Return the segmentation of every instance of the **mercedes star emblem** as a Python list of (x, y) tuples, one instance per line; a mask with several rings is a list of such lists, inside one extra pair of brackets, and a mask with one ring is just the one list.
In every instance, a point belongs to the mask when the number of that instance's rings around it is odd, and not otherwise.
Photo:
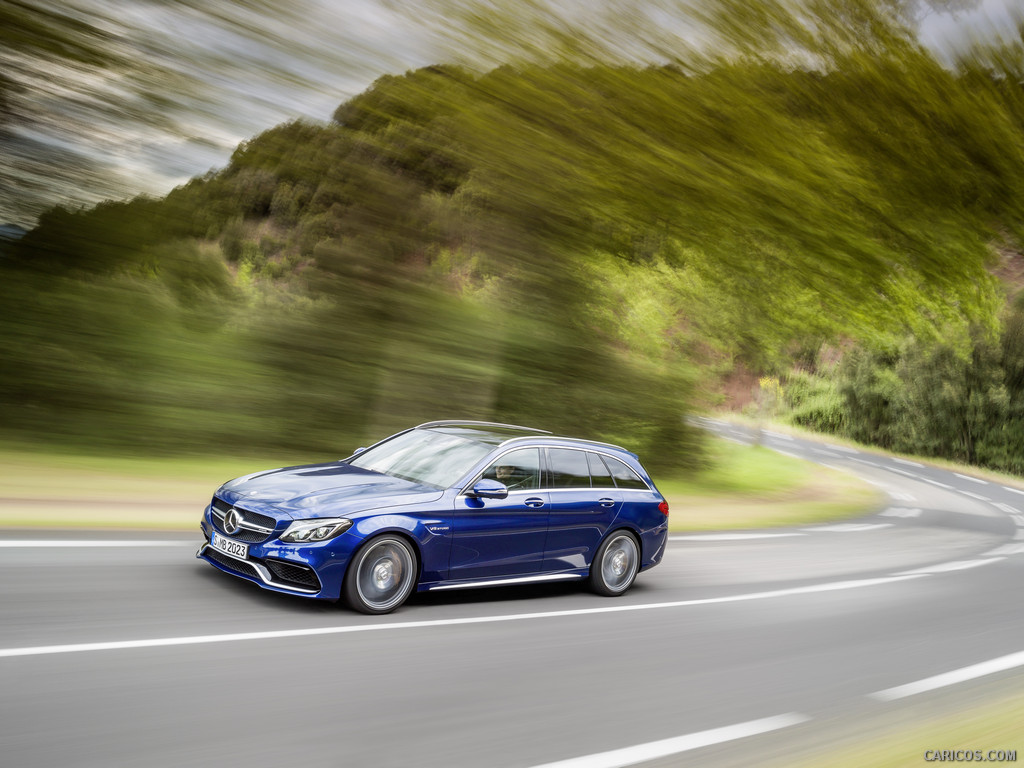
[(232, 535), (238, 532), (241, 527), (241, 516), (235, 508), (231, 508), (224, 518), (224, 528), (225, 532)]

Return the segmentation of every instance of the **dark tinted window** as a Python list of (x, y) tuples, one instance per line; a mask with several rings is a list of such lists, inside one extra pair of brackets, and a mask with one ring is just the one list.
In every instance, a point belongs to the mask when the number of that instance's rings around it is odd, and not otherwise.
[(539, 449), (535, 448), (524, 448), (511, 451), (498, 458), (494, 463), (484, 471), (482, 477), (500, 481), (510, 490), (531, 490), (539, 487), (540, 468)]
[(589, 467), (586, 452), (576, 450), (552, 448), (548, 450), (551, 473), (551, 488), (560, 488), (591, 487)]
[(594, 488), (615, 487), (615, 484), (607, 467), (599, 455), (592, 453), (587, 453), (592, 483)]
[(618, 488), (635, 489), (648, 489), (646, 483), (631, 469), (627, 465), (620, 461), (611, 457), (603, 457), (610, 469)]

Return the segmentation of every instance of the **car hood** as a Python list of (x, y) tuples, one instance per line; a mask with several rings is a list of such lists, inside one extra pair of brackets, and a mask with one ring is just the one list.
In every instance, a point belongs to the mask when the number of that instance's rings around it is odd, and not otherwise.
[(330, 516), (348, 516), (371, 509), (433, 501), (441, 497), (444, 492), (436, 488), (338, 462), (277, 469), (253, 474), (233, 480), (218, 489), (217, 496), (227, 502), (255, 511), (284, 513), (296, 519)]

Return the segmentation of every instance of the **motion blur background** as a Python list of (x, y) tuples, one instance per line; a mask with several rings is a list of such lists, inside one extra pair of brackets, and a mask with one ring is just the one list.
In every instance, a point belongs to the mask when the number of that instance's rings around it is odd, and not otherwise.
[(700, 444), (684, 417), (693, 410), (727, 406), (900, 450), (1024, 472), (1024, 322), (1020, 247), (1024, 205), (1024, 15), (1011, 0), (611, 0), (607, 2), (440, 0), (125, 2), (9, 0), (0, 5), (0, 251), (0, 436), (13, 445), (108, 453), (333, 456), (421, 421), (453, 416), (508, 421), (624, 443), (657, 472), (700, 464)]

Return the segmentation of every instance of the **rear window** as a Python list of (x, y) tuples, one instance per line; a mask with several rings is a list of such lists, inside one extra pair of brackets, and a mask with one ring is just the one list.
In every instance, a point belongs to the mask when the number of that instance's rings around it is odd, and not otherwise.
[(602, 457), (608, 466), (615, 481), (617, 487), (623, 489), (648, 489), (647, 484), (627, 465), (619, 460), (608, 456)]

